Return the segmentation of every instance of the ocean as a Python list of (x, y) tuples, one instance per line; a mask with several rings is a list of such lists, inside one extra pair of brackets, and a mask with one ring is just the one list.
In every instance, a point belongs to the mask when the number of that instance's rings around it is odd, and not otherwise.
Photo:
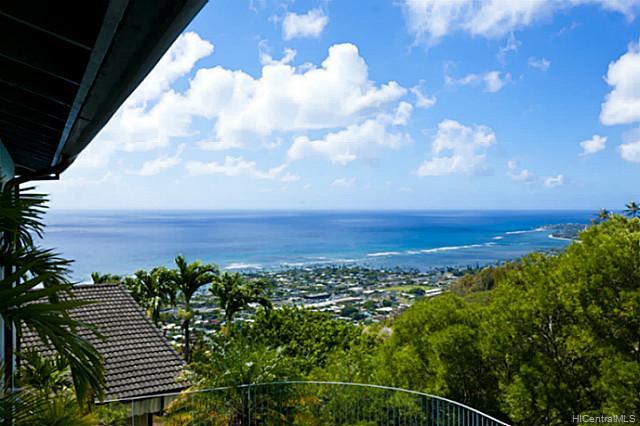
[(444, 266), (484, 265), (517, 258), (530, 252), (564, 248), (569, 241), (550, 238), (545, 225), (569, 223), (588, 223), (594, 213), (590, 211), (260, 211), (75, 211), (51, 210), (46, 217), (47, 227), (42, 245), (56, 250), (67, 258), (74, 260), (72, 278), (77, 281), (89, 281), (91, 272), (126, 274), (160, 265), (171, 266), (175, 255), (182, 254), (189, 259), (215, 263), (226, 270), (258, 270), (330, 264), (356, 264), (361, 266), (414, 268), (424, 270)]

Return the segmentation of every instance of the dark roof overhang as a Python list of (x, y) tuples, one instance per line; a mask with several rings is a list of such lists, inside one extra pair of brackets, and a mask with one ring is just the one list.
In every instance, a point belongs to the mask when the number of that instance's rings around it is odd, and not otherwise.
[(52, 178), (64, 171), (91, 141), (144, 78), (207, 0), (148, 0), (34, 1), (24, 0), (0, 2), (0, 139), (9, 152), (15, 164), (17, 181)]

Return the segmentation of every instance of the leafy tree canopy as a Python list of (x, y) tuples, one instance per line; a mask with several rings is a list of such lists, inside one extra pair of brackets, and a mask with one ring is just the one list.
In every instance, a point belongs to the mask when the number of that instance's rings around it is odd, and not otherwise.
[(361, 328), (340, 320), (333, 319), (327, 314), (296, 307), (282, 307), (268, 313), (262, 310), (257, 312), (254, 323), (243, 331), (250, 340), (261, 342), (271, 348), (281, 348), (287, 356), (299, 360), (301, 370), (306, 373), (315, 367), (323, 365), (328, 355), (333, 352), (347, 349), (355, 343), (364, 338)]

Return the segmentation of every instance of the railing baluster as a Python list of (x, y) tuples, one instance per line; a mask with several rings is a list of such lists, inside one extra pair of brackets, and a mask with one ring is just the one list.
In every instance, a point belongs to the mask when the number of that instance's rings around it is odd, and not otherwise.
[[(272, 424), (288, 424), (292, 422), (311, 422), (313, 418), (321, 424), (346, 425), (365, 423), (380, 426), (510, 426), (503, 422), (461, 403), (424, 393), (384, 386), (335, 382), (313, 382), (295, 381), (257, 384), (246, 384), (235, 387), (227, 387), (205, 390), (188, 391), (154, 396), (174, 401), (173, 408), (166, 413), (162, 423), (168, 426), (175, 424), (208, 425), (226, 424), (230, 426), (264, 426)], [(143, 401), (149, 397), (142, 397), (125, 400), (114, 400), (106, 403), (130, 404), (131, 425), (135, 426), (135, 417), (138, 401)]]
[(429, 398), (430, 402), (430, 412), (429, 416), (430, 420), (430, 425), (435, 425), (434, 406), (435, 403), (433, 398), (431, 397)]
[(443, 401), (442, 403), (443, 409), (443, 424), (447, 426), (449, 426), (449, 404), (447, 401)]
[(450, 404), (447, 402), (445, 402), (444, 405), (444, 421), (446, 426), (450, 426)]

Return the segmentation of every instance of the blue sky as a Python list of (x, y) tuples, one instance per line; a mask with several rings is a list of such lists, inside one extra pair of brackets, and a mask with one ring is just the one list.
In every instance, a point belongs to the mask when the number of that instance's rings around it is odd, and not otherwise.
[(56, 208), (168, 209), (568, 209), (620, 208), (627, 201), (640, 198), (640, 15), (640, 0), (477, 1), (473, 0), (269, 1), (217, 0), (208, 3), (168, 53), (60, 181), (41, 184)]

